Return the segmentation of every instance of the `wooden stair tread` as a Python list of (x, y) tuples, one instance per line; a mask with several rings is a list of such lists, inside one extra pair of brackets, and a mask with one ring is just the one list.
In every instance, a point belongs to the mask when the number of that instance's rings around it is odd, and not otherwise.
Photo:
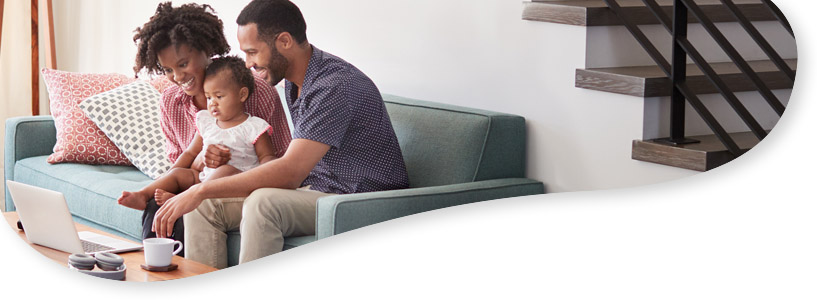
[[(732, 155), (714, 134), (688, 137), (700, 141), (700, 143), (681, 145), (670, 145), (648, 140), (649, 141), (634, 140), (632, 144), (632, 159), (661, 164), (693, 170), (700, 171), (708, 171), (724, 164), (736, 158), (733, 154)], [(747, 151), (757, 145), (759, 141), (752, 132), (739, 132), (737, 133), (730, 133), (730, 135), (741, 149)]]
[[(576, 69), (576, 87), (641, 97), (652, 97), (671, 96), (671, 81), (658, 66), (633, 66), (630, 67)], [(760, 61), (748, 61), (750, 66), (770, 89), (789, 89), (793, 87), (793, 83), (773, 62), (766, 60)], [(757, 90), (756, 86), (747, 78), (733, 62), (725, 62), (721, 63), (709, 63), (733, 92)], [(709, 94), (718, 93), (718, 91), (697, 66), (690, 63), (687, 67), (687, 83), (696, 94)], [(786, 59), (786, 63), (796, 71), (797, 59)]]
[[(530, 2), (524, 2), (522, 20), (538, 21), (581, 26), (601, 26), (622, 25), (618, 19), (602, 0), (534, 0)], [(619, 0), (618, 2), (632, 21), (637, 25), (658, 24), (658, 20), (640, 0)], [(777, 20), (768, 8), (758, 0), (733, 0), (750, 21), (770, 21)], [(736, 20), (729, 10), (718, 0), (697, 0), (695, 1), (713, 22), (735, 22)], [(658, 4), (664, 9), (668, 16), (672, 16), (672, 0), (657, 0)], [(689, 22), (698, 22), (696, 18), (690, 15)]]

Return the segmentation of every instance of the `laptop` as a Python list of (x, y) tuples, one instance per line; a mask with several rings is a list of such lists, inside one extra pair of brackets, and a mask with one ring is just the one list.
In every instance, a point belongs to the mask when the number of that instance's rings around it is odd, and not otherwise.
[(13, 181), (7, 179), (6, 183), (24, 229), (27, 239), (32, 243), (70, 253), (84, 253), (92, 255), (103, 252), (117, 253), (138, 250), (142, 248), (141, 244), (121, 240), (87, 231), (77, 232), (65, 199), (62, 193)]

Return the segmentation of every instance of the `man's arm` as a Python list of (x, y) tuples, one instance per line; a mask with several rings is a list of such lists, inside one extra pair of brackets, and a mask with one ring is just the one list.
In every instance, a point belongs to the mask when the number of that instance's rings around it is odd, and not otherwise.
[(289, 147), (283, 157), (268, 162), (240, 174), (208, 181), (198, 184), (166, 201), (164, 205), (158, 210), (155, 216), (152, 230), (160, 237), (168, 237), (172, 232), (175, 221), (183, 215), (196, 209), (204, 199), (236, 197), (246, 197), (255, 190), (261, 188), (276, 188), (297, 189), (317, 164), (329, 150), (331, 146), (318, 142), (305, 139), (295, 139), (290, 143)]

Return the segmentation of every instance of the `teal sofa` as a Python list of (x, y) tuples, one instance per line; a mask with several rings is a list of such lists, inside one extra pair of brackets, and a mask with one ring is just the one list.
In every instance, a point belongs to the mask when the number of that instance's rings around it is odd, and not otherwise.
[[(286, 238), (285, 250), (344, 232), (384, 221), (430, 210), (481, 201), (545, 193), (543, 183), (525, 177), (526, 155), (526, 135), (524, 118), (513, 115), (416, 100), (383, 94), (384, 99), (404, 156), (410, 181), (410, 189), (322, 197), (317, 203), (316, 235)], [(133, 167), (72, 164), (48, 164), (46, 160), (56, 142), (56, 130), (51, 116), (10, 118), (6, 122), (4, 170), (6, 179), (34, 185), (63, 192), (76, 222), (139, 241), (141, 229), (141, 212), (118, 205), (116, 200), (123, 190), (139, 190), (150, 182), (149, 178)], [(240, 232), (232, 232), (228, 237), (229, 265), (237, 264)], [(15, 207), (6, 188), (6, 211), (13, 211)]]

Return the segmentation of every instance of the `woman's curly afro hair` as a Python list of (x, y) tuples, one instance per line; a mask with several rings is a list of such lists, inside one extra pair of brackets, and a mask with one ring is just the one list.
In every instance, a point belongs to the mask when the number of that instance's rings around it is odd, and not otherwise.
[(158, 52), (172, 45), (178, 47), (185, 44), (196, 50), (202, 51), (209, 57), (228, 54), (230, 49), (223, 32), (223, 23), (215, 14), (214, 10), (209, 5), (185, 4), (174, 8), (170, 2), (165, 2), (158, 5), (155, 13), (147, 23), (135, 30), (133, 40), (137, 47), (137, 52), (135, 61), (134, 72), (138, 74), (142, 69), (147, 69), (148, 74), (164, 74), (163, 70), (158, 61)]

